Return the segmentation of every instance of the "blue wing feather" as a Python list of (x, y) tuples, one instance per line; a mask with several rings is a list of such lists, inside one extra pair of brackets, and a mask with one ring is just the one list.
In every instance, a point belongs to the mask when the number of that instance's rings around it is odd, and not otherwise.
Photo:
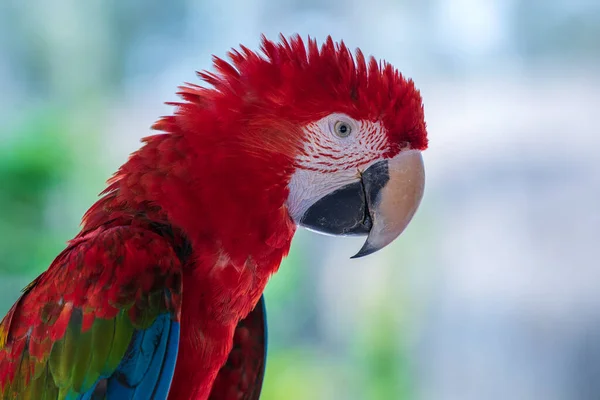
[(161, 332), (161, 336), (158, 337), (158, 346), (154, 355), (146, 371), (145, 375), (135, 390), (134, 400), (143, 400), (151, 398), (155, 388), (157, 385), (163, 365), (163, 361), (167, 351), (167, 346), (171, 327), (171, 323), (170, 319), (164, 322), (164, 327)]
[(161, 314), (147, 330), (137, 331), (123, 360), (115, 372), (108, 380), (106, 396), (108, 400), (117, 399), (143, 400), (148, 399), (166, 399), (173, 375), (179, 342), (179, 323), (171, 320), (170, 314)]
[(154, 395), (152, 398), (158, 399), (167, 398), (169, 392), (176, 363), (179, 348), (180, 326), (179, 322), (172, 322), (171, 325), (165, 354), (156, 387), (154, 389)]
[[(265, 295), (262, 295), (260, 301), (262, 309), (263, 317), (263, 325), (264, 347), (264, 355), (262, 368), (261, 380), (265, 377), (264, 376), (266, 369), (266, 365), (268, 349), (268, 330), (267, 315)], [(259, 392), (260, 395), (260, 389)]]

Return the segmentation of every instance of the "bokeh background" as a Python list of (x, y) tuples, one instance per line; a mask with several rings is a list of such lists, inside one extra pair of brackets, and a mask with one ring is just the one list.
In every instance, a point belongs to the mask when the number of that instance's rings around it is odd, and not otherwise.
[(197, 82), (194, 71), (210, 67), (210, 54), (222, 55), (238, 43), (257, 49), (260, 32), (274, 39), (279, 32), (315, 36), (321, 43), (328, 34), (379, 58), (386, 59), (416, 81), (424, 97), (431, 144), (425, 155), (428, 177), (425, 199), (411, 226), (397, 242), (374, 256), (358, 260), (348, 259), (362, 245), (359, 239), (336, 239), (299, 231), (290, 256), (266, 291), (270, 328), (270, 349), (263, 400), (345, 399), (472, 400), (497, 399), (600, 400), (600, 139), (597, 126), (600, 109), (600, 2), (591, 0), (333, 0), (219, 0), (152, 2), (141, 0), (1, 0), (0, 9), (0, 314), (4, 314), (19, 294), (20, 289), (44, 269), (78, 229), (79, 218), (103, 188), (105, 180), (139, 144), (156, 118), (172, 111), (162, 102), (175, 100), (175, 87), (185, 81)]

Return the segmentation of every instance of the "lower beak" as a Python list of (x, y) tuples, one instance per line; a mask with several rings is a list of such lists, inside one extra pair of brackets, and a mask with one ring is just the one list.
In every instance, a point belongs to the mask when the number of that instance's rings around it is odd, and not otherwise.
[(320, 199), (307, 210), (299, 224), (321, 233), (336, 235), (368, 235), (363, 247), (351, 258), (359, 258), (373, 253), (388, 245), (400, 235), (408, 225), (417, 210), (423, 195), (425, 178), (423, 161), (420, 151), (406, 149), (393, 158), (376, 162), (363, 172), (360, 181), (347, 185)]

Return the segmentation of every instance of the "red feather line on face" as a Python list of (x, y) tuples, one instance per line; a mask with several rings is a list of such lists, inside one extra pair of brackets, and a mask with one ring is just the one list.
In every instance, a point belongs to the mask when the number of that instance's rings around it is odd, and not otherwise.
[[(178, 94), (184, 99), (185, 103), (170, 103), (179, 107), (177, 114), (190, 117), (198, 111), (198, 107), (204, 111), (211, 110), (223, 120), (236, 125), (239, 132), (240, 124), (258, 126), (260, 131), (258, 135), (247, 135), (242, 139), (264, 146), (273, 145), (274, 149), (285, 150), (281, 146), (292, 144), (299, 146), (302, 140), (300, 127), (334, 112), (344, 113), (358, 120), (381, 121), (387, 129), (390, 141), (400, 146), (389, 146), (394, 153), (408, 144), (411, 148), (424, 150), (427, 146), (427, 137), (421, 96), (411, 79), (406, 79), (389, 63), (370, 57), (368, 61), (358, 48), (354, 57), (343, 42), (334, 43), (330, 36), (319, 49), (316, 40), (309, 38), (306, 45), (299, 35), (287, 39), (281, 35), (279, 44), (262, 37), (261, 54), (256, 53), (241, 45), (239, 50), (233, 49), (228, 53), (231, 63), (217, 57), (213, 57), (215, 72), (202, 71), (197, 74), (212, 87), (207, 88), (192, 84), (181, 87)], [(155, 124), (154, 128), (166, 131), (175, 131), (176, 117), (164, 117)], [(296, 135), (281, 135), (265, 142), (265, 132), (282, 132), (278, 128), (290, 129)]]

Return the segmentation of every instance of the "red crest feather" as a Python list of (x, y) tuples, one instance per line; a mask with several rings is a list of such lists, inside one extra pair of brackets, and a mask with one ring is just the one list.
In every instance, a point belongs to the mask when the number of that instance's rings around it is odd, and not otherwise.
[[(404, 78), (400, 72), (387, 62), (379, 62), (371, 56), (368, 60), (358, 48), (354, 57), (344, 42), (336, 43), (329, 36), (320, 48), (315, 40), (309, 37), (306, 45), (300, 36), (296, 35), (288, 39), (281, 35), (279, 43), (262, 38), (261, 53), (254, 52), (243, 46), (228, 53), (229, 62), (217, 57), (213, 58), (215, 72), (202, 71), (197, 74), (210, 86), (206, 88), (193, 84), (187, 84), (180, 88), (179, 94), (186, 102), (177, 104), (179, 108), (178, 114), (189, 115), (199, 111), (198, 106), (204, 111), (212, 110), (224, 120), (232, 122), (247, 122), (253, 120), (275, 120), (288, 122), (295, 125), (302, 125), (334, 112), (346, 113), (354, 118), (382, 122), (389, 131), (391, 143), (407, 144), (416, 149), (425, 149), (428, 144), (421, 97), (412, 80)], [(159, 121), (154, 127), (162, 129), (170, 127), (168, 121)]]

